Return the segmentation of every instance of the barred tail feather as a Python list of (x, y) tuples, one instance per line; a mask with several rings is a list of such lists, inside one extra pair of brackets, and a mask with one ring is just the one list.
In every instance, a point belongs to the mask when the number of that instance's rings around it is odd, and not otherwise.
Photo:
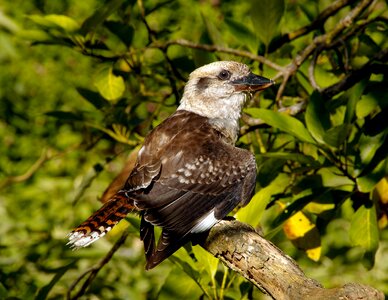
[(127, 214), (135, 209), (135, 208), (131, 200), (123, 193), (119, 192), (113, 198), (108, 201), (97, 211), (85, 221), (71, 232), (68, 237), (69, 239), (68, 245), (75, 250), (82, 247), (86, 247), (97, 240), (102, 237), (108, 232), (121, 220), (126, 217)]

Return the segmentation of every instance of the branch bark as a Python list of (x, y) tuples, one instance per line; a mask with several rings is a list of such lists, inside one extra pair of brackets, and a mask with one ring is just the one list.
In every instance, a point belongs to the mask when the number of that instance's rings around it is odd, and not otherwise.
[(236, 221), (226, 221), (224, 220), (213, 227), (202, 246), (213, 255), (217, 257), (228, 267), (239, 273), (273, 299), (282, 300), (290, 299), (294, 300), (303, 299), (319, 300), (344, 299), (350, 300), (355, 299), (359, 300), (364, 299), (372, 300), (377, 299), (384, 299), (383, 293), (371, 287), (355, 283), (348, 283), (341, 287), (326, 289), (316, 281), (306, 276), (293, 259), (288, 256), (270, 242), (263, 238), (249, 225)]

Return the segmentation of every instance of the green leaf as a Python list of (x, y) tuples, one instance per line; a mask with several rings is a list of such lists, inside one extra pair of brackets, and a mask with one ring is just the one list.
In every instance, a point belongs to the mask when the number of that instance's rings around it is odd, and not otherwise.
[(95, 107), (95, 108), (100, 109), (104, 107), (109, 106), (109, 102), (104, 99), (99, 93), (91, 91), (91, 90), (79, 87), (78, 86), (77, 90), (80, 95)]
[(64, 15), (60, 15), (53, 14), (49, 15), (42, 16), (38, 15), (32, 15), (28, 17), (35, 23), (45, 28), (50, 29), (58, 29), (65, 32), (70, 33), (76, 32), (76, 31), (80, 29), (79, 25), (76, 21), (69, 17)]
[(289, 183), (290, 179), (289, 176), (281, 172), (269, 185), (264, 188), (260, 189), (253, 197), (248, 205), (242, 208), (236, 213), (235, 217), (242, 222), (247, 223), (255, 227), (259, 224), (262, 215), (268, 203), (270, 202), (272, 195), (283, 193), (285, 188)]
[(113, 21), (106, 21), (104, 24), (107, 28), (121, 40), (126, 46), (130, 46), (131, 45), (134, 33), (134, 28), (130, 25), (124, 23)]
[(348, 99), (345, 116), (344, 121), (345, 123), (349, 124), (351, 123), (354, 116), (357, 105), (357, 103), (361, 97), (363, 93), (368, 82), (369, 77), (368, 79), (363, 80), (354, 86), (346, 92)]
[(118, 9), (121, 4), (122, 4), (123, 0), (112, 0), (106, 2), (89, 17), (83, 23), (80, 30), (81, 34), (85, 35), (90, 31), (94, 30), (108, 18), (112, 13)]
[[(213, 18), (209, 17), (204, 13), (201, 13), (202, 19), (205, 25), (207, 33), (213, 44), (215, 44), (219, 46), (225, 47), (226, 45), (223, 39), (223, 36), (220, 31), (216, 26), (213, 21)], [(221, 56), (225, 56), (226, 55), (221, 53)]]
[(380, 133), (380, 134), (373, 136), (366, 135), (361, 133), (358, 143), (359, 156), (357, 158), (356, 162), (356, 166), (355, 173), (356, 171), (356, 176), (360, 174), (364, 170), (366, 166), (370, 164), (374, 158), (377, 151), (383, 144), (386, 138), (384, 133)]
[(351, 125), (347, 124), (344, 124), (330, 128), (327, 132), (324, 133), (323, 138), (326, 143), (336, 148), (340, 147), (344, 142), (347, 137), (349, 132), (351, 128)]
[[(5, 29), (14, 34), (20, 31), (20, 28), (18, 24), (11, 18), (4, 14), (3, 10), (1, 10), (0, 13), (0, 28)], [(1, 289), (1, 284), (0, 287)], [(0, 295), (1, 297), (1, 293)]]
[(210, 278), (214, 279), (218, 268), (219, 263), (219, 259), (215, 257), (200, 246), (194, 246), (192, 249), (193, 252), (198, 261), (197, 263), (203, 266), (207, 272), (210, 277)]
[(255, 28), (255, 31), (260, 40), (267, 46), (268, 46), (270, 42), (276, 35), (279, 31), (279, 26), (282, 18), (285, 12), (285, 0), (251, 0), (251, 19)]
[(331, 190), (330, 188), (326, 188), (322, 187), (323, 188), (318, 188), (305, 190), (297, 195), (292, 196), (295, 200), (291, 203), (287, 205), (280, 215), (273, 220), (272, 225), (274, 228), (280, 225), (290, 217), (302, 209), (311, 202), (322, 197), (325, 197)]
[(253, 108), (249, 108), (244, 110), (253, 117), (263, 120), (267, 124), (271, 126), (279, 129), (288, 133), (292, 135), (301, 141), (314, 144), (316, 143), (307, 130), (303, 123), (297, 119), (286, 114), (266, 109)]
[(376, 209), (372, 202), (368, 207), (364, 206), (359, 207), (352, 217), (350, 230), (349, 235), (351, 242), (353, 246), (360, 246), (369, 252), (375, 253), (377, 250), (379, 242), (379, 233), (376, 214)]
[(324, 144), (324, 136), (326, 132), (330, 127), (330, 117), (329, 113), (326, 108), (325, 103), (322, 97), (318, 92), (314, 92), (310, 97), (308, 105), (306, 109), (305, 117), (306, 125), (308, 130), (311, 134), (319, 143)]
[(247, 46), (250, 51), (256, 54), (258, 46), (257, 39), (254, 33), (246, 26), (242, 23), (238, 22), (235, 20), (231, 18), (226, 17), (224, 20), (229, 32), (232, 33), (233, 36), (238, 38), (239, 42)]
[(357, 118), (364, 118), (371, 113), (378, 107), (379, 103), (378, 99), (372, 94), (370, 92), (369, 94), (363, 95), (356, 105), (356, 114)]
[(95, 78), (94, 83), (98, 90), (101, 95), (106, 99), (112, 101), (117, 99), (121, 97), (125, 90), (125, 86), (123, 78), (121, 76), (117, 76), (113, 74), (113, 67), (105, 67), (100, 70), (97, 74)]
[(371, 192), (379, 181), (385, 176), (388, 174), (388, 158), (382, 160), (371, 172), (363, 176), (356, 179), (359, 191), (366, 193)]

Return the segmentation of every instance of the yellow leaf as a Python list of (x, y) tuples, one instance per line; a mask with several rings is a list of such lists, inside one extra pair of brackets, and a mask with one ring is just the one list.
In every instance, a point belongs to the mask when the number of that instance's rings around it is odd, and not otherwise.
[(383, 178), (377, 183), (373, 192), (373, 198), (376, 202), (378, 205), (378, 226), (381, 230), (382, 229), (388, 226), (388, 176), (387, 176)]
[(388, 176), (386, 176), (379, 181), (375, 187), (375, 196), (377, 196), (378, 200), (383, 203), (386, 204), (388, 203)]
[(305, 251), (307, 256), (314, 261), (318, 261), (320, 257), (321, 253), (321, 244), (320, 235), (318, 230), (315, 225), (303, 212), (299, 211), (289, 218), (283, 225), (283, 229), (288, 239), (299, 249)]

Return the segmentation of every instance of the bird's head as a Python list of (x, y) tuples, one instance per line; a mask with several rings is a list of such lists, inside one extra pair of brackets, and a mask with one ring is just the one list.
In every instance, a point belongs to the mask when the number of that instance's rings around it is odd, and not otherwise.
[(262, 90), (274, 84), (272, 80), (253, 74), (247, 65), (232, 61), (218, 61), (203, 66), (192, 72), (186, 85), (179, 109), (183, 109), (191, 111), (210, 118), (231, 118), (235, 111), (239, 116), (247, 95), (257, 91)]
[(272, 80), (253, 74), (247, 65), (232, 61), (218, 61), (203, 66), (192, 72), (186, 85), (179, 109), (186, 110), (207, 117), (215, 123), (221, 131), (224, 127), (230, 127), (228, 131), (237, 131), (238, 127), (238, 121), (240, 117), (242, 108), (248, 95), (256, 91), (262, 90), (274, 84)]

